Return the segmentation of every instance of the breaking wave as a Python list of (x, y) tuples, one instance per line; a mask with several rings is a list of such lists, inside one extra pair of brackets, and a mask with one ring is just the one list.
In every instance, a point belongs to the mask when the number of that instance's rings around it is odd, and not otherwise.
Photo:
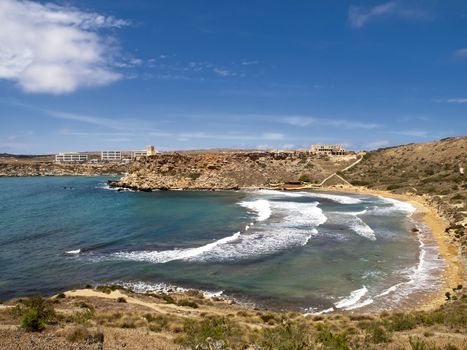
[[(262, 199), (244, 201), (239, 204), (254, 211), (258, 214), (258, 225), (247, 225), (243, 234), (239, 232), (199, 247), (158, 251), (146, 251), (116, 252), (110, 255), (115, 259), (138, 261), (146, 261), (154, 263), (165, 263), (176, 260), (201, 262), (216, 261), (233, 261), (256, 258), (277, 253), (284, 250), (306, 245), (312, 236), (318, 233), (316, 227), (326, 222), (327, 218), (318, 206), (319, 202), (304, 203), (277, 201), (270, 201)], [(270, 218), (267, 224), (261, 223)]]
[(349, 220), (349, 225), (352, 231), (353, 231), (359, 235), (368, 239), (372, 240), (376, 240), (376, 238), (374, 230), (369, 226), (361, 219), (357, 216), (352, 216)]
[(258, 190), (257, 192), (262, 194), (279, 196), (294, 197), (306, 197), (327, 199), (335, 202), (341, 204), (355, 204), (362, 203), (360, 199), (350, 196), (329, 194), (325, 193), (312, 192), (296, 191), (289, 191), (267, 190)]
[(368, 293), (368, 289), (364, 286), (360, 289), (352, 291), (348, 297), (343, 298), (333, 305), (338, 309), (347, 309), (351, 307), (354, 307), (360, 300), (360, 299)]
[(384, 207), (379, 205), (374, 207), (368, 211), (369, 214), (378, 215), (392, 215), (397, 213), (402, 214), (409, 216), (414, 213), (416, 209), (411, 203), (397, 200), (389, 198), (378, 196), (379, 200), (381, 204), (385, 205)]
[(259, 221), (263, 221), (268, 219), (271, 215), (271, 209), (269, 203), (269, 201), (262, 199), (257, 199), (259, 200), (251, 201), (243, 201), (239, 203), (240, 205), (249, 209), (253, 211), (257, 212), (257, 220)]

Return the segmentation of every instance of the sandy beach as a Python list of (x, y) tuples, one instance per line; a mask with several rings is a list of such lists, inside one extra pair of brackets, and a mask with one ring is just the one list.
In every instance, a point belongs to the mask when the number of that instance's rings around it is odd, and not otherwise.
[[(441, 258), (444, 259), (447, 265), (443, 272), (443, 287), (435, 293), (428, 293), (421, 299), (417, 298), (409, 302), (410, 307), (403, 307), (410, 309), (412, 308), (424, 310), (433, 309), (444, 304), (446, 299), (446, 292), (452, 292), (452, 289), (463, 283), (464, 267), (459, 258), (458, 249), (455, 245), (451, 243), (445, 233), (445, 229), (449, 226), (445, 219), (441, 217), (433, 207), (429, 205), (425, 199), (421, 196), (406, 194), (396, 194), (388, 191), (378, 190), (374, 190), (360, 187), (340, 185), (320, 188), (312, 187), (313, 189), (331, 192), (352, 193), (361, 194), (376, 195), (394, 199), (411, 203), (417, 209), (412, 216), (414, 220), (423, 224), (430, 228), (432, 235), (436, 240), (438, 245)], [(310, 189), (310, 187), (305, 186), (297, 189)]]

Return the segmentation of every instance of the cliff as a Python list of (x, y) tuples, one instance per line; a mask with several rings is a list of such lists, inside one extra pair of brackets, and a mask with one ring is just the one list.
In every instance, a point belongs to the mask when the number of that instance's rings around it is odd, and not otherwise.
[(127, 171), (128, 165), (119, 163), (85, 164), (60, 164), (52, 162), (25, 161), (0, 159), (0, 176), (9, 176), (13, 177), (30, 176), (88, 176), (121, 175)]
[(312, 155), (307, 152), (297, 151), (293, 152), (221, 152), (211, 153), (201, 152), (179, 153), (165, 153), (141, 159), (132, 163), (126, 176), (121, 179), (116, 185), (141, 190), (172, 189), (225, 189), (271, 187), (290, 182), (305, 182), (318, 183), (328, 176), (352, 163), (357, 159), (356, 155), (339, 156), (333, 157)]

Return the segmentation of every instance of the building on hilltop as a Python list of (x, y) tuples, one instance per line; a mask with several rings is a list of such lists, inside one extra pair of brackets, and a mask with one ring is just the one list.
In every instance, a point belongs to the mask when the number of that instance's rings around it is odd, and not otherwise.
[(153, 145), (148, 145), (146, 149), (147, 150), (133, 151), (132, 154), (132, 158), (134, 159), (138, 159), (142, 157), (151, 156), (160, 153)]
[(152, 156), (156, 154), (157, 152), (158, 154), (158, 152), (153, 145), (148, 145), (146, 149), (147, 156)]
[(343, 146), (339, 144), (330, 144), (326, 145), (322, 144), (313, 144), (311, 148), (311, 153), (315, 154), (324, 155), (345, 155), (347, 152)]
[(77, 152), (63, 152), (55, 155), (55, 161), (60, 163), (79, 162), (85, 162), (89, 159), (87, 154), (81, 154)]
[(101, 151), (101, 161), (111, 162), (118, 161), (118, 162), (122, 160), (122, 152), (120, 151)]

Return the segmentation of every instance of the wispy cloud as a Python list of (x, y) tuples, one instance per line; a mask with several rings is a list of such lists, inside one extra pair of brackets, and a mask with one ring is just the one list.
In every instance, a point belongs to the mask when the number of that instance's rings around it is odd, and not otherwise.
[(0, 5), (0, 79), (6, 79), (16, 82), (24, 91), (34, 93), (48, 93), (59, 94), (72, 92), (81, 87), (107, 85), (119, 79), (123, 76), (112, 68), (112, 56), (115, 51), (115, 47), (112, 42), (102, 35), (102, 29), (109, 28), (119, 28), (129, 24), (127, 21), (91, 12), (84, 12), (72, 7), (49, 4), (42, 4), (37, 2), (13, 0), (1, 0)]
[(429, 135), (428, 131), (422, 130), (403, 130), (401, 131), (397, 131), (393, 132), (394, 134), (406, 136), (417, 137), (421, 138), (426, 137)]
[(449, 103), (462, 104), (467, 103), (467, 98), (451, 98), (446, 101)]
[(264, 140), (268, 141), (273, 141), (282, 140), (286, 137), (281, 133), (270, 133), (254, 134), (232, 133), (218, 133), (196, 132), (189, 132), (187, 133), (181, 133), (177, 134), (177, 139), (183, 141), (187, 141), (193, 139), (209, 139), (224, 140), (245, 141)]
[(380, 124), (372, 123), (357, 122), (353, 121), (337, 119), (323, 118), (319, 118), (303, 116), (288, 116), (283, 118), (282, 117), (282, 121), (290, 125), (295, 126), (303, 127), (311, 125), (315, 125), (330, 126), (338, 128), (351, 129), (374, 129), (382, 126)]
[(461, 48), (457, 50), (454, 52), (455, 56), (463, 58), (467, 58), (467, 47), (465, 48)]
[(390, 144), (388, 140), (376, 140), (362, 145), (362, 149), (369, 150), (375, 149), (387, 146)]
[(54, 118), (65, 120), (73, 121), (104, 127), (109, 129), (113, 129), (122, 130), (128, 127), (127, 123), (122, 123), (121, 121), (117, 121), (109, 118), (96, 117), (94, 116), (78, 114), (59, 111), (47, 110), (46, 113), (50, 116)]
[(406, 2), (395, 0), (371, 7), (356, 6), (354, 5), (350, 6), (348, 16), (349, 23), (354, 28), (360, 28), (366, 25), (367, 23), (383, 17), (393, 16), (402, 18), (417, 19), (427, 19), (431, 17), (426, 10), (415, 7), (408, 7), (411, 5)]

